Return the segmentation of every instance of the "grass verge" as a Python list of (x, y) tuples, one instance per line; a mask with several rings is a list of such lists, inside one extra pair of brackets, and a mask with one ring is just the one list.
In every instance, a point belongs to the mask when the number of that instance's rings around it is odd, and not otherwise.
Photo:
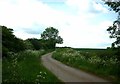
[(76, 68), (81, 69), (85, 71), (99, 76), (107, 79), (111, 80), (116, 83), (120, 83), (120, 73), (119, 75), (120, 68), (118, 64), (117, 64), (118, 62), (116, 58), (107, 56), (107, 57), (103, 55), (106, 55), (106, 51), (105, 53), (103, 49), (101, 52), (101, 49), (99, 53), (98, 51), (100, 50), (97, 50), (97, 52), (94, 52), (94, 50), (85, 52), (86, 51), (78, 51), (71, 48), (59, 48), (61, 49), (57, 49), (55, 53), (54, 52), (52, 57), (55, 59), (60, 61), (65, 64)]
[(6, 83), (20, 83), (24, 84), (29, 83), (37, 83), (35, 84), (42, 83), (49, 83), (51, 82), (53, 84), (57, 84), (61, 82), (58, 78), (57, 80), (57, 77), (56, 77), (42, 65), (40, 59), (42, 55), (46, 53), (44, 50), (40, 51), (33, 51), (30, 50), (26, 51), (18, 53), (10, 53), (9, 58), (4, 58), (2, 61), (2, 82), (3, 84)]

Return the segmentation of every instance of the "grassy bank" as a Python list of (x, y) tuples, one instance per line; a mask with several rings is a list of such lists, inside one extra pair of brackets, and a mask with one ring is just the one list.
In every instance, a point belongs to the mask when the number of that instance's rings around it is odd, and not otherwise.
[(115, 53), (110, 51), (104, 50), (97, 50), (99, 49), (95, 50), (94, 49), (92, 50), (77, 50), (70, 48), (60, 48), (62, 49), (57, 49), (55, 53), (54, 52), (52, 58), (53, 56), (53, 58), (58, 60), (68, 65), (76, 68), (81, 69), (88, 72), (93, 73), (100, 76), (111, 80), (112, 78), (112, 81), (116, 82), (116, 81), (120, 83), (120, 77), (119, 72), (120, 68), (118, 64), (117, 63), (117, 58), (116, 60), (115, 56), (109, 56)]
[(44, 50), (38, 51), (33, 51), (29, 50), (27, 51), (26, 51), (18, 53), (9, 53), (9, 58), (4, 58), (2, 61), (2, 82), (5, 83), (14, 83), (12, 82), (19, 83), (37, 83), (42, 82), (40, 83), (48, 82), (52, 82), (53, 84), (57, 82), (60, 82), (60, 80), (59, 80), (49, 71), (45, 68), (43, 66), (41, 63), (40, 57), (42, 57), (40, 56), (46, 53)]

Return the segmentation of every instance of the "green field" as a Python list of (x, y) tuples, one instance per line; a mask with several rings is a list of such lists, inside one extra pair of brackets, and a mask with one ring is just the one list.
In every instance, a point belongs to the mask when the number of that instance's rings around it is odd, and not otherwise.
[(42, 55), (46, 53), (44, 50), (38, 51), (27, 50), (27, 51), (16, 53), (9, 53), (9, 58), (4, 58), (2, 62), (3, 63), (2, 70), (3, 70), (2, 75), (2, 82), (5, 83), (20, 83), (24, 84), (29, 83), (37, 83), (35, 84), (47, 82), (49, 83), (52, 82), (52, 84), (59, 82), (61, 81), (59, 80), (49, 71), (45, 68), (43, 66), (41, 63), (41, 59), (40, 61), (41, 55)]
[(114, 82), (119, 82), (120, 84), (120, 76), (119, 74), (120, 68), (118, 64), (118, 62), (116, 56), (114, 56), (114, 54), (115, 52), (111, 50), (103, 49), (81, 49), (65, 48), (60, 48), (56, 50), (52, 57), (57, 60), (61, 61), (61, 62), (73, 67), (84, 70), (84, 71), (97, 75), (106, 79), (111, 80)]

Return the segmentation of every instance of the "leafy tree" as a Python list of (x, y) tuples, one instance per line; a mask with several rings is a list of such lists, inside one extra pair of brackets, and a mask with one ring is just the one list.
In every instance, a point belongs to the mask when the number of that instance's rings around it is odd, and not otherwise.
[(56, 45), (56, 43), (61, 44), (63, 43), (63, 39), (59, 36), (58, 35), (59, 31), (56, 29), (52, 27), (49, 27), (45, 29), (45, 30), (41, 35), (42, 40), (46, 42), (45, 43), (49, 49), (52, 48), (54, 49)]
[(118, 75), (116, 76), (120, 77), (120, 67), (119, 69), (120, 64), (120, 1), (118, 0), (119, 1), (114, 0), (111, 2), (105, 2), (105, 4), (107, 4), (111, 9), (112, 10), (116, 12), (117, 14), (118, 12), (118, 17), (116, 21), (114, 21), (112, 26), (108, 26), (110, 27), (106, 30), (109, 31), (110, 35), (111, 33), (110, 38), (116, 38), (116, 41), (112, 43), (112, 47), (114, 47), (114, 45), (118, 45), (116, 46), (118, 47), (113, 49), (116, 50), (116, 54), (115, 54), (118, 62), (117, 63), (116, 67), (119, 68), (116, 70)]
[(111, 45), (116, 44), (119, 48), (120, 46), (120, 2), (118, 1), (114, 1), (114, 0), (111, 2), (105, 2), (105, 4), (107, 4), (111, 9), (112, 10), (116, 12), (117, 14), (118, 12), (118, 17), (116, 21), (114, 21), (112, 26), (108, 26), (110, 27), (106, 30), (109, 31), (110, 35), (111, 33), (110, 38), (116, 38), (116, 41)]
[(13, 29), (8, 28), (5, 26), (0, 26), (2, 29), (2, 53), (3, 55), (1, 56), (7, 56), (7, 53), (11, 51), (14, 52), (18, 52), (24, 50), (25, 50), (25, 44), (22, 42), (24, 41), (18, 38), (14, 36), (16, 35), (13, 35)]
[(111, 9), (109, 10), (112, 10), (116, 12), (119, 12), (120, 10), (120, 1), (118, 0), (119, 1), (115, 0), (110, 1), (109, 0), (105, 1), (105, 5), (106, 3)]
[(40, 40), (35, 38), (28, 38), (30, 39), (26, 39), (31, 42), (32, 45), (30, 46), (32, 47), (33, 44), (34, 49), (38, 50), (42, 48), (42, 46)]
[(12, 33), (13, 30), (12, 29), (8, 29), (8, 28), (4, 26), (0, 26), (2, 29), (2, 50), (3, 54), (2, 52), (3, 55), (1, 56), (6, 56), (8, 54), (6, 53), (10, 51), (8, 50), (12, 51), (12, 43), (13, 45), (12, 40), (16, 37), (12, 34), (13, 32)]
[(24, 40), (25, 46), (26, 44), (26, 49), (29, 50), (33, 50), (34, 48), (33, 44), (27, 39), (28, 40)]

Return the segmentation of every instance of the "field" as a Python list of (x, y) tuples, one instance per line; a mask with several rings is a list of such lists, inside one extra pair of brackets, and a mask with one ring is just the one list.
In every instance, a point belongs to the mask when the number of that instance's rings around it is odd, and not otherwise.
[(27, 50), (22, 52), (16, 53), (9, 53), (9, 58), (3, 58), (2, 64), (3, 62), (2, 71), (2, 82), (5, 83), (22, 83), (22, 84), (26, 83), (24, 84), (29, 83), (37, 83), (35, 84), (47, 82), (52, 82), (52, 84), (57, 83), (55, 82), (60, 82), (60, 80), (59, 80), (49, 71), (45, 68), (43, 66), (41, 63), (40, 57), (42, 57), (40, 56), (46, 53), (44, 50), (36, 51), (31, 50)]
[(119, 76), (120, 72), (119, 74), (120, 69), (117, 58), (114, 55), (115, 52), (111, 50), (99, 49), (80, 49), (64, 48), (59, 48), (61, 49), (57, 49), (53, 55), (52, 57), (57, 60), (61, 61), (61, 62), (73, 67), (84, 70), (84, 71), (97, 75), (106, 79), (111, 80), (114, 82), (116, 82), (120, 83), (120, 74)]

